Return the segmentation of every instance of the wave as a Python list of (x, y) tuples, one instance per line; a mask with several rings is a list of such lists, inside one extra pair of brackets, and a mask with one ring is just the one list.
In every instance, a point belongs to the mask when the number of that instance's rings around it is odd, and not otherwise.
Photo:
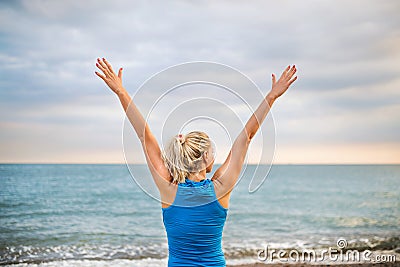
[[(165, 266), (168, 255), (168, 248), (166, 243), (148, 243), (135, 245), (128, 244), (120, 245), (113, 245), (105, 244), (99, 245), (83, 244), (77, 245), (41, 246), (0, 246), (0, 265), (23, 264), (34, 264), (42, 266), (50, 266), (54, 262), (80, 262), (75, 266), (104, 266), (99, 262), (108, 262), (109, 264), (119, 262), (111, 265), (116, 266), (125, 266), (125, 262), (130, 262), (131, 266), (135, 262), (147, 262), (145, 266)], [(360, 251), (369, 250), (377, 252), (382, 251), (400, 253), (400, 236), (393, 236), (384, 238), (375, 237), (369, 238), (361, 238), (354, 240), (349, 240), (346, 249)], [(233, 261), (243, 259), (252, 259), (257, 260), (258, 251), (264, 248), (260, 242), (249, 241), (245, 243), (241, 242), (232, 242), (224, 243), (224, 251), (227, 261)], [(303, 240), (298, 240), (292, 243), (269, 243), (268, 247), (272, 249), (281, 249), (285, 251), (304, 249), (303, 248), (320, 250), (329, 246), (336, 248), (336, 243), (332, 244), (323, 240), (312, 243)]]

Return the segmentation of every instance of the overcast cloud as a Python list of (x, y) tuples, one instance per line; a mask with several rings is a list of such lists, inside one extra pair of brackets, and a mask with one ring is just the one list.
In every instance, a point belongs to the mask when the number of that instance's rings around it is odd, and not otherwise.
[[(94, 73), (96, 57), (106, 57), (117, 68), (124, 67), (124, 85), (132, 95), (149, 77), (170, 66), (191, 61), (210, 61), (228, 65), (242, 72), (255, 82), (265, 95), (271, 87), (271, 72), (279, 75), (287, 65), (296, 63), (298, 79), (285, 95), (276, 101), (272, 109), (276, 130), (276, 142), (275, 163), (400, 163), (400, 30), (400, 1), (194, 1), (56, 1), (26, 0), (26, 1), (0, 1), (0, 128), (0, 162), (78, 162), (87, 163), (124, 162), (121, 133), (124, 114), (118, 99)], [(220, 161), (228, 148), (222, 137), (214, 137), (221, 144)], [(261, 102), (260, 95), (249, 93), (245, 98), (252, 103)], [(149, 93), (148, 97), (157, 95), (166, 88), (158, 88)], [(224, 98), (226, 92), (215, 90), (216, 97)], [(156, 132), (160, 132), (161, 125), (149, 125)], [(210, 104), (209, 109), (216, 107)]]

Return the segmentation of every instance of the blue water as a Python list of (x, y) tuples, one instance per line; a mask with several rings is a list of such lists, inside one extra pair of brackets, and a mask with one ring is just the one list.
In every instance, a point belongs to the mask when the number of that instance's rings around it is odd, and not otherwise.
[[(40, 264), (63, 263), (72, 266), (104, 266), (98, 263), (113, 262), (112, 266), (165, 266), (168, 253), (166, 235), (162, 222), (161, 205), (141, 190), (133, 180), (126, 165), (44, 164), (1, 164), (0, 169), (0, 264)], [(247, 169), (239, 185), (233, 191), (223, 236), (223, 246), (227, 261), (245, 258), (257, 260), (257, 249), (261, 249), (265, 244), (278, 248), (290, 248), (335, 246), (337, 238), (345, 238), (351, 247), (385, 250), (400, 253), (400, 165), (273, 165), (265, 182), (256, 193), (248, 193)], [(148, 173), (146, 165), (134, 165), (136, 172)], [(255, 166), (250, 165), (247, 167), (250, 173)]]

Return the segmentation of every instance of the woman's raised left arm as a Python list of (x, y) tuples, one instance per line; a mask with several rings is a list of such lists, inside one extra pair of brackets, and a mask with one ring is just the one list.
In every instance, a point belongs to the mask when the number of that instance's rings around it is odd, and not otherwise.
[(122, 68), (120, 68), (117, 75), (115, 74), (111, 65), (105, 58), (97, 60), (96, 66), (104, 73), (95, 72), (108, 86), (118, 97), (128, 118), (141, 142), (143, 150), (145, 154), (147, 163), (154, 180), (159, 190), (164, 192), (164, 190), (171, 180), (171, 176), (167, 168), (164, 164), (161, 154), (161, 151), (156, 138), (152, 133), (149, 126), (125, 89), (122, 84)]

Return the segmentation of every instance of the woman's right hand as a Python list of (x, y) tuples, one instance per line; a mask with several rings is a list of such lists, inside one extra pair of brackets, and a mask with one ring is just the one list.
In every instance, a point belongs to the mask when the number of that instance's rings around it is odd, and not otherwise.
[(103, 75), (96, 71), (95, 74), (101, 78), (107, 85), (112, 91), (118, 95), (124, 92), (126, 90), (125, 89), (122, 84), (122, 68), (119, 69), (118, 74), (118, 75), (115, 74), (110, 63), (104, 58), (100, 59), (101, 58), (98, 58), (96, 64), (97, 67), (102, 71), (104, 75)]
[(297, 70), (294, 64), (290, 69), (290, 64), (283, 72), (281, 76), (277, 82), (276, 79), (275, 74), (272, 74), (272, 88), (269, 94), (275, 98), (275, 99), (282, 95), (297, 78), (297, 76), (293, 77)]

